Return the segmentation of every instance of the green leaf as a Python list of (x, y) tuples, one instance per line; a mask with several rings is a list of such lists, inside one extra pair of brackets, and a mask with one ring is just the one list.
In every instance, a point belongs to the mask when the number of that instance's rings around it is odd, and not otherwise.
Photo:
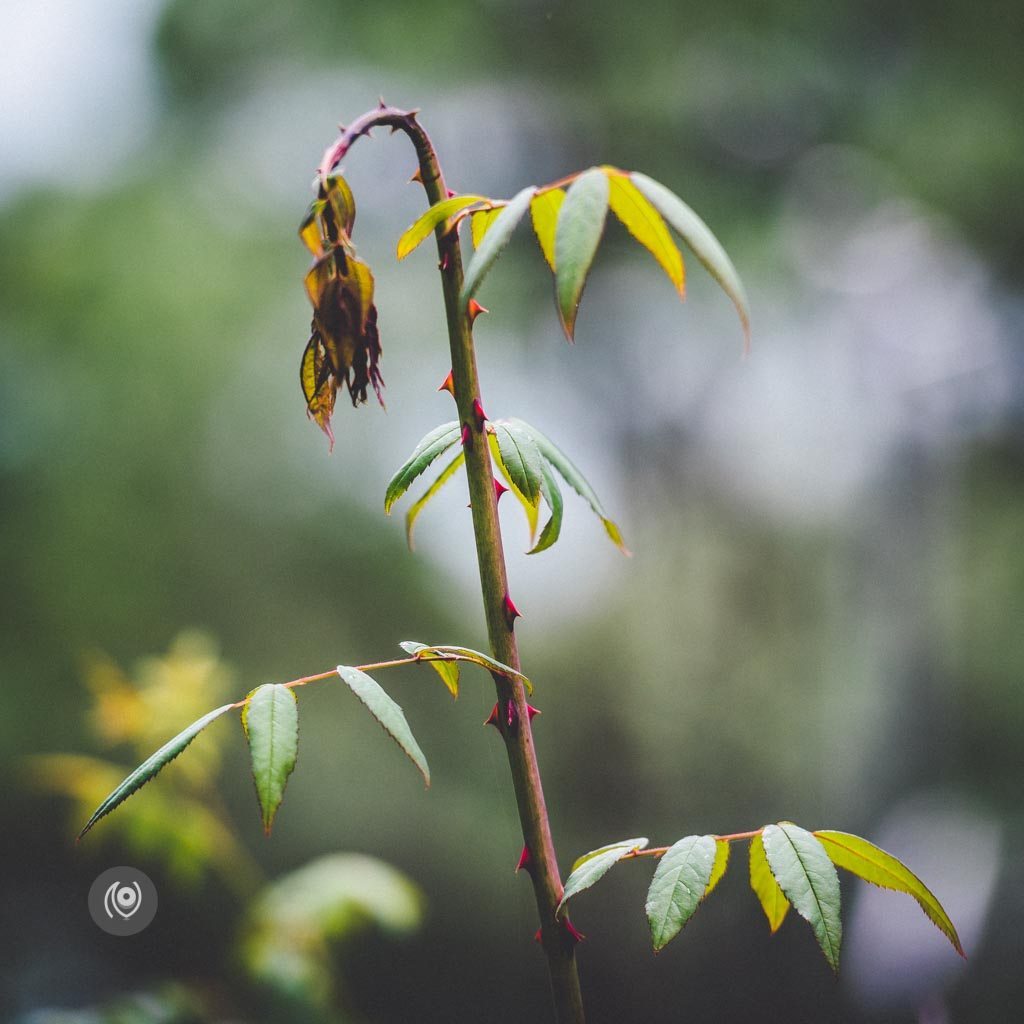
[(721, 839), (716, 839), (716, 855), (710, 879), (705, 893), (705, 897), (711, 893), (724, 875), (728, 867), (731, 849), (729, 841)]
[(475, 294), (488, 271), (508, 243), (514, 230), (528, 209), (532, 198), (536, 191), (535, 187), (531, 186), (518, 192), (500, 212), (488, 229), (466, 270), (460, 297), (463, 308)]
[(840, 889), (836, 871), (821, 842), (811, 833), (791, 823), (766, 826), (762, 834), (762, 840), (769, 867), (781, 890), (799, 914), (808, 921), (827, 960), (834, 971), (838, 970), (842, 931), (840, 915)]
[(565, 191), (560, 188), (553, 188), (537, 194), (531, 204), (531, 219), (535, 234), (545, 259), (552, 271), (555, 271), (555, 254), (554, 247), (558, 215), (565, 198)]
[(298, 740), (297, 696), (292, 689), (281, 684), (267, 684), (257, 688), (248, 695), (242, 711), (242, 723), (250, 749), (252, 769), (265, 832), (270, 833), (275, 815), (282, 801), (287, 781), (296, 764)]
[(557, 303), (560, 319), (568, 340), (572, 342), (577, 311), (587, 277), (603, 232), (609, 201), (609, 181), (600, 168), (593, 168), (580, 174), (567, 190), (565, 199), (558, 213), (554, 249)]
[(478, 651), (459, 646), (445, 645), (424, 645), (406, 641), (401, 644), (404, 650), (424, 661), (432, 661), (431, 654), (441, 659), (453, 659), (473, 663), (489, 671), (510, 679), (517, 679), (522, 683), (529, 694), (533, 693), (532, 683), (524, 674)]
[(460, 451), (454, 460), (450, 463), (417, 501), (411, 506), (406, 515), (406, 528), (407, 542), (410, 550), (414, 550), (413, 537), (413, 530), (415, 522), (419, 515), (432, 498), (438, 493), (447, 481), (453, 477), (465, 462), (465, 453)]
[(543, 459), (533, 436), (517, 422), (501, 420), (491, 423), (491, 434), (497, 446), (499, 463), (512, 489), (526, 510), (532, 544), (536, 531), (543, 476)]
[(153, 754), (126, 777), (101, 803), (78, 835), (80, 841), (99, 820), (107, 815), (154, 777), (171, 761), (180, 754), (205, 727), (235, 706), (234, 704), (226, 704), (210, 712), (191, 724)]
[(542, 462), (541, 469), (541, 492), (551, 512), (551, 516), (543, 528), (535, 546), (529, 550), (527, 554), (535, 554), (550, 548), (557, 540), (560, 534), (563, 517), (563, 501), (560, 489), (556, 479), (546, 463)]
[(411, 225), (402, 235), (397, 244), (397, 256), (400, 261), (410, 254), (440, 224), (454, 214), (475, 204), (489, 202), (484, 196), (474, 195), (458, 195), (440, 201), (434, 204)]
[[(420, 659), (433, 668), (437, 673), (454, 698), (458, 697), (460, 674), (458, 662), (454, 658), (444, 657), (425, 657)], [(404, 641), (399, 644), (410, 655), (416, 657), (422, 652), (430, 652), (431, 648), (421, 643), (409, 641)]]
[(470, 214), (471, 220), (471, 233), (474, 250), (478, 250), (489, 229), (507, 204), (502, 203), (478, 211), (474, 211)]
[(599, 499), (591, 486), (580, 471), (564, 453), (548, 438), (534, 427), (515, 417), (503, 422), (516, 425), (529, 434), (542, 455), (555, 469), (575, 492), (587, 501), (593, 511), (601, 520), (607, 534), (624, 554), (629, 555), (629, 551), (625, 544), (618, 526), (607, 516)]
[(693, 251), (700, 261), (733, 302), (740, 317), (746, 343), (749, 347), (750, 328), (749, 309), (746, 294), (741, 280), (725, 250), (705, 223), (685, 202), (664, 186), (643, 174), (635, 172), (629, 176), (634, 185), (653, 205)]
[(861, 837), (833, 830), (822, 830), (813, 832), (834, 864), (877, 886), (905, 893), (913, 897), (928, 917), (942, 932), (961, 956), (965, 955), (954, 925), (937, 899), (917, 876), (912, 873), (901, 861)]
[(439, 426), (422, 438), (410, 456), (394, 476), (388, 485), (385, 498), (385, 512), (389, 515), (394, 504), (406, 491), (413, 481), (427, 469), (433, 461), (461, 439), (461, 426), (456, 420)]
[(667, 275), (681, 297), (685, 291), (685, 280), (682, 256), (657, 209), (638, 189), (626, 173), (610, 167), (602, 168), (608, 177), (610, 186), (609, 205), (612, 211), (633, 237), (651, 253)]
[(659, 951), (677, 934), (693, 915), (708, 889), (717, 853), (717, 845), (713, 836), (687, 836), (674, 844), (661, 858), (649, 889), (645, 908), (649, 922), (654, 951)]
[(340, 677), (363, 703), (419, 770), (428, 786), (430, 782), (429, 768), (424, 755), (413, 735), (401, 708), (372, 678), (354, 667), (338, 666), (337, 671)]
[(593, 885), (601, 878), (621, 859), (632, 852), (647, 847), (648, 838), (635, 838), (614, 843), (589, 852), (577, 859), (566, 882), (562, 898), (556, 910), (556, 915), (562, 909), (569, 899)]
[(790, 908), (790, 904), (771, 872), (766, 856), (761, 836), (757, 835), (752, 839), (749, 850), (750, 884), (767, 918), (771, 932), (774, 934), (782, 924)]

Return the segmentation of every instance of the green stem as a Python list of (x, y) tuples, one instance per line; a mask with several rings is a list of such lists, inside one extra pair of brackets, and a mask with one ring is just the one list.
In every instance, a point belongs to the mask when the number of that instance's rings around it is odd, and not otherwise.
[[(452, 362), (454, 394), (460, 421), (466, 429), (464, 447), (483, 601), (492, 656), (519, 672), (521, 667), (513, 620), (507, 613), (508, 585), (490, 454), (479, 412), (482, 402), (470, 319), (459, 299), (463, 277), (458, 232), (445, 232), (443, 222), (436, 232)], [(493, 675), (501, 712), (497, 725), (506, 747), (541, 927), (540, 934), (549, 969), (558, 1024), (584, 1024), (584, 1014), (574, 951), (575, 939), (563, 920), (556, 919), (556, 910), (563, 891), (547, 813), (524, 687), (520, 680)], [(325, 154), (319, 172), (325, 177), (344, 156), (353, 142), (377, 125), (403, 131), (413, 143), (419, 160), (419, 176), (431, 205), (447, 197), (447, 191), (434, 148), (413, 112), (382, 106), (356, 119)]]

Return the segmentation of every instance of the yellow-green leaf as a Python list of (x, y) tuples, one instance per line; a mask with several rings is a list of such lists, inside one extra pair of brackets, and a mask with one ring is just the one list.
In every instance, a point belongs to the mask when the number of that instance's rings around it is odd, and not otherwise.
[(682, 297), (685, 291), (685, 280), (682, 256), (659, 212), (634, 184), (626, 173), (610, 167), (602, 168), (608, 177), (610, 186), (609, 205), (612, 211), (634, 238), (652, 254)]
[(479, 249), (488, 230), (507, 204), (501, 203), (489, 208), (471, 212), (471, 232), (474, 249)]
[(601, 168), (591, 168), (578, 176), (568, 189), (564, 200), (558, 213), (554, 246), (557, 306), (561, 322), (568, 340), (572, 342), (578, 307), (587, 278), (603, 232), (609, 201), (609, 182)]
[(791, 905), (773, 876), (766, 857), (761, 836), (757, 835), (752, 839), (749, 852), (750, 874), (750, 885), (758, 899), (767, 918), (771, 932), (775, 933), (783, 922)]
[(544, 257), (553, 272), (555, 269), (555, 253), (554, 248), (557, 220), (559, 211), (565, 198), (565, 191), (560, 188), (553, 188), (540, 193), (533, 199), (530, 209), (533, 228)]
[(576, 860), (566, 881), (561, 901), (556, 909), (556, 915), (560, 912), (570, 898), (590, 887), (603, 877), (615, 864), (628, 855), (647, 846), (649, 839), (641, 837), (611, 844), (589, 852)]
[(726, 840), (716, 838), (716, 854), (710, 878), (704, 896), (708, 896), (713, 890), (724, 875), (728, 867), (731, 849), (731, 844)]
[(532, 186), (528, 186), (515, 195), (499, 212), (466, 268), (459, 302), (464, 306), (475, 295), (486, 275), (508, 243), (512, 234), (527, 210), (536, 189)]
[(435, 671), (451, 694), (457, 700), (459, 690), (460, 674), (459, 662), (454, 656), (446, 657), (440, 655), (420, 657), (421, 652), (430, 655), (434, 650), (427, 645), (411, 641), (404, 641), (399, 644), (407, 653), (430, 665)]
[(399, 239), (397, 246), (397, 256), (400, 261), (414, 250), (438, 225), (454, 214), (477, 203), (487, 202), (486, 197), (468, 194), (454, 196), (435, 203), (408, 228)]
[(742, 282), (725, 250), (703, 220), (681, 199), (664, 186), (643, 174), (632, 172), (630, 179), (640, 192), (649, 200), (668, 223), (683, 239), (733, 302), (740, 317), (746, 342), (749, 346), (750, 327), (748, 302)]
[(911, 895), (929, 918), (942, 932), (961, 956), (965, 955), (954, 925), (937, 899), (917, 876), (896, 858), (863, 838), (847, 833), (831, 830), (821, 830), (813, 832), (834, 864), (877, 886)]

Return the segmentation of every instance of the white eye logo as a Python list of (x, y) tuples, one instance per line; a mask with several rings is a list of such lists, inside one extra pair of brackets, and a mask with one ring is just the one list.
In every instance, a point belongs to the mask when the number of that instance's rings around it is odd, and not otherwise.
[(108, 917), (113, 920), (116, 913), (120, 918), (127, 921), (139, 910), (142, 904), (142, 893), (138, 882), (123, 885), (116, 880), (107, 888), (103, 902), (103, 907)]

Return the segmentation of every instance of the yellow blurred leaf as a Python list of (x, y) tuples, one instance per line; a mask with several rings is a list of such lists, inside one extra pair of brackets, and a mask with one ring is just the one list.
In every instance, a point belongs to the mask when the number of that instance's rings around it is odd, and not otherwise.
[(531, 203), (531, 218), (535, 234), (545, 259), (552, 271), (555, 271), (554, 243), (558, 214), (565, 197), (565, 191), (559, 187), (539, 193)]

